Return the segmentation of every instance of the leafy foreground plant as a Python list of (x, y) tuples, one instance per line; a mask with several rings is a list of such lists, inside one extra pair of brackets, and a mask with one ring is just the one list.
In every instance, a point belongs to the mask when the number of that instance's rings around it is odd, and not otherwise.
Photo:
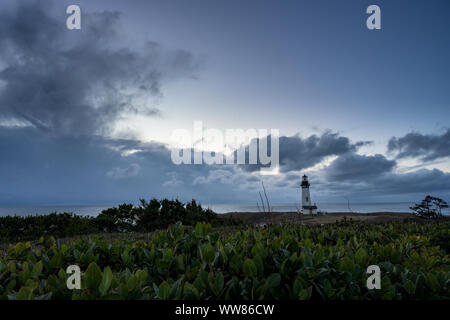
[[(411, 222), (373, 225), (346, 223), (313, 227), (283, 226), (266, 229), (244, 228), (213, 230), (209, 224), (197, 224), (195, 229), (188, 231), (179, 223), (164, 231), (155, 232), (150, 242), (136, 241), (118, 241), (108, 242), (93, 238), (78, 239), (69, 244), (56, 245), (52, 239), (43, 239), (36, 248), (27, 243), (19, 243), (0, 255), (0, 299), (300, 299), (304, 300), (353, 299), (450, 299), (450, 268), (449, 257), (445, 250), (433, 244), (449, 232), (450, 223), (432, 224), (420, 224)], [(65, 269), (70, 265), (78, 265), (82, 271), (82, 290), (69, 290), (66, 286), (67, 275)], [(375, 264), (381, 267), (381, 290), (368, 290), (366, 286), (366, 267)]]

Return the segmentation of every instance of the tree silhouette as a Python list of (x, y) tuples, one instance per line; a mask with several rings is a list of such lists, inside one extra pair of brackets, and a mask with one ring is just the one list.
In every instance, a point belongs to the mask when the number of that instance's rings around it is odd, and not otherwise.
[(420, 204), (416, 204), (410, 208), (417, 216), (429, 219), (437, 219), (442, 217), (442, 209), (449, 208), (447, 202), (437, 197), (432, 197), (434, 196), (427, 195), (424, 200), (422, 200)]

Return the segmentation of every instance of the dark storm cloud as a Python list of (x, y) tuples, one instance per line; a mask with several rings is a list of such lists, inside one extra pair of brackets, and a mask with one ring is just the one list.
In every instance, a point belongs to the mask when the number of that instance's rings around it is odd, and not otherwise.
[[(319, 163), (329, 156), (337, 156), (356, 151), (358, 148), (372, 142), (360, 142), (352, 143), (349, 138), (341, 136), (337, 133), (327, 131), (321, 135), (312, 135), (304, 139), (297, 135), (288, 137), (286, 136), (279, 137), (279, 153), (280, 171), (283, 172), (295, 171), (310, 168)], [(261, 165), (242, 165), (242, 169), (249, 172), (252, 172), (260, 169)], [(269, 144), (269, 154), (271, 148)]]
[[(137, 48), (125, 42), (127, 38), (122, 36), (120, 26), (120, 14), (116, 12), (88, 13), (83, 11), (82, 31), (68, 31), (65, 26), (65, 6), (59, 2), (46, 2), (44, 7), (39, 1), (19, 1), (3, 7), (0, 13), (0, 124), (6, 124), (10, 127), (0, 126), (0, 204), (49, 203), (97, 203), (126, 200), (136, 200), (140, 197), (196, 197), (191, 187), (183, 191), (178, 189), (183, 183), (173, 183), (174, 178), (191, 183), (198, 174), (208, 174), (209, 167), (181, 166), (172, 165), (169, 148), (161, 144), (143, 142), (131, 139), (114, 139), (104, 137), (112, 125), (125, 114), (154, 115), (160, 111), (154, 108), (162, 95), (162, 85), (180, 77), (192, 77), (197, 70), (198, 62), (189, 52), (181, 50), (166, 50), (156, 43), (148, 42)], [(171, 183), (172, 188), (164, 194), (161, 187)], [(208, 188), (197, 188), (208, 196)], [(11, 127), (12, 123), (26, 125), (25, 127)]]
[[(184, 201), (194, 198), (200, 201), (212, 203), (218, 200), (243, 199), (247, 196), (241, 189), (222, 185), (231, 181), (245, 182), (248, 176), (234, 172), (231, 168), (227, 170), (218, 170), (217, 166), (174, 165), (171, 160), (171, 151), (164, 145), (156, 143), (145, 143), (135, 140), (113, 139), (96, 136), (59, 136), (48, 134), (37, 128), (29, 127), (0, 127), (0, 205), (51, 204), (106, 204), (127, 201), (135, 202), (140, 198), (179, 198)], [(207, 179), (206, 184), (197, 184), (194, 189), (192, 183), (201, 177)]]
[(326, 177), (330, 181), (364, 181), (384, 174), (392, 171), (396, 164), (396, 161), (387, 159), (382, 155), (378, 154), (373, 156), (367, 156), (354, 153), (349, 153), (339, 157), (330, 164), (325, 170)]
[[(365, 156), (354, 154), (365, 142), (351, 142), (349, 138), (330, 132), (303, 138), (297, 136), (280, 138), (280, 175), (263, 177), (254, 172), (260, 166), (229, 167), (225, 166), (173, 165), (169, 149), (162, 144), (146, 143), (131, 139), (112, 139), (102, 136), (125, 112), (152, 115), (159, 113), (155, 106), (162, 94), (162, 87), (166, 82), (179, 77), (192, 77), (199, 64), (188, 51), (167, 51), (157, 43), (149, 42), (138, 48), (123, 43), (120, 33), (121, 16), (118, 12), (84, 13), (82, 31), (68, 31), (65, 27), (65, 14), (53, 15), (46, 0), (45, 7), (37, 1), (20, 1), (13, 9), (3, 6), (0, 15), (0, 123), (25, 123), (31, 126), (18, 128), (0, 126), (0, 205), (36, 203), (47, 204), (95, 204), (122, 201), (135, 201), (141, 197), (195, 198), (207, 203), (258, 201), (262, 179), (272, 199), (283, 199), (289, 191), (298, 201), (300, 176), (295, 171), (311, 168), (330, 156), (339, 156), (328, 168), (308, 173), (313, 186), (312, 193), (350, 194), (356, 197), (450, 192), (450, 174), (437, 170), (423, 170), (401, 174), (392, 172), (396, 162), (379, 155)], [(450, 130), (442, 136), (411, 134), (401, 138), (391, 138), (388, 151), (398, 152), (398, 157), (419, 157), (429, 160), (449, 156)], [(64, 12), (62, 4), (55, 0), (54, 5), (61, 5), (57, 11)]]
[(321, 190), (325, 190), (329, 194), (352, 195), (353, 198), (368, 199), (371, 197), (397, 197), (403, 195), (420, 195), (420, 197), (431, 193), (435, 193), (441, 196), (450, 196), (450, 174), (437, 169), (429, 170), (423, 169), (414, 172), (404, 173), (395, 173), (391, 172), (383, 174), (379, 176), (372, 176), (368, 178), (351, 180), (321, 181), (320, 186)]
[[(290, 195), (293, 202), (298, 200), (300, 176), (293, 172), (272, 176), (264, 176), (254, 173), (248, 173), (231, 166), (174, 165), (171, 161), (170, 150), (164, 145), (123, 139), (119, 140), (100, 137), (70, 136), (58, 136), (46, 134), (39, 129), (30, 127), (14, 128), (0, 126), (0, 205), (47, 204), (86, 204), (117, 203), (117, 201), (136, 201), (140, 198), (158, 197), (179, 198), (184, 201), (195, 198), (205, 203), (221, 203), (240, 201), (244, 203), (257, 201), (262, 179), (272, 200), (285, 199)], [(369, 200), (373, 197), (409, 194), (420, 194), (431, 193), (444, 196), (450, 192), (450, 174), (436, 169), (399, 174), (391, 171), (394, 162), (379, 156), (362, 156), (351, 154), (341, 156), (327, 168), (308, 173), (314, 195), (344, 195)]]
[(372, 197), (386, 197), (406, 195), (417, 195), (421, 196), (430, 193), (436, 193), (443, 196), (449, 195), (450, 189), (450, 174), (437, 169), (430, 170), (426, 169), (403, 173), (398, 173), (393, 170), (396, 166), (396, 161), (387, 159), (385, 156), (379, 154), (371, 156), (361, 155), (354, 153), (349, 153), (339, 157), (321, 172), (319, 171), (316, 176), (319, 181), (319, 188), (331, 194), (351, 195), (354, 198), (369, 199)]
[(427, 170), (427, 168), (413, 172), (401, 174), (392, 174), (381, 177), (379, 179), (374, 186), (377, 190), (386, 194), (422, 193), (442, 192), (444, 191), (448, 193), (450, 189), (450, 174), (437, 169)]
[(120, 21), (120, 14), (113, 12), (107, 12), (91, 14), (86, 13), (81, 31), (70, 31), (65, 28), (65, 17), (53, 16), (48, 6), (43, 6), (37, 1), (22, 1), (14, 8), (0, 12), (0, 118), (24, 121), (35, 127), (57, 134), (72, 135), (88, 135), (105, 133), (123, 113), (140, 113), (150, 115), (159, 112), (154, 106), (161, 94), (161, 86), (163, 82), (178, 76), (191, 76), (196, 69), (197, 63), (188, 51), (165, 51), (156, 43), (148, 42), (141, 48), (121, 47), (117, 29)]
[(286, 173), (285, 180), (290, 181), (297, 181), (297, 182), (301, 180), (301, 175), (293, 173), (288, 173), (287, 175)]
[[(445, 198), (450, 196), (450, 174), (437, 169), (430, 170), (425, 169), (404, 173), (395, 172), (396, 161), (387, 159), (382, 155), (366, 156), (353, 153), (349, 153), (340, 156), (325, 168), (307, 173), (312, 187), (312, 191), (315, 197), (330, 199), (334, 198), (340, 201), (346, 197), (360, 201), (398, 201), (402, 199), (420, 198), (427, 194), (435, 194)], [(294, 195), (298, 190), (301, 177), (292, 176), (289, 172), (273, 184), (267, 183), (268, 188), (280, 188), (280, 193), (290, 190)]]
[(298, 136), (280, 138), (280, 164), (283, 172), (290, 171), (299, 170), (311, 167), (319, 163), (327, 157), (332, 156), (340, 155), (357, 150), (361, 146), (369, 142), (361, 142), (353, 143), (346, 137), (339, 136), (339, 134), (328, 131), (322, 134), (321, 136), (313, 135), (305, 139), (303, 139)]
[(450, 156), (450, 129), (447, 129), (447, 131), (441, 135), (424, 135), (419, 133), (413, 132), (399, 138), (395, 137), (391, 138), (388, 144), (388, 152), (393, 153), (397, 153), (397, 158), (407, 158), (405, 157), (419, 158), (425, 161), (429, 161)]
[[(42, 202), (59, 203), (64, 202), (99, 203), (116, 199), (135, 199), (140, 196), (158, 192), (158, 186), (165, 182), (164, 168), (170, 168), (170, 153), (164, 146), (153, 144), (142, 144), (138, 141), (114, 140), (99, 137), (73, 136), (58, 137), (44, 133), (39, 129), (30, 127), (20, 128), (10, 128), (0, 127), (0, 203), (13, 203)], [(141, 148), (143, 155), (122, 156), (122, 152), (128, 149), (127, 145)], [(154, 167), (155, 171), (147, 170)]]

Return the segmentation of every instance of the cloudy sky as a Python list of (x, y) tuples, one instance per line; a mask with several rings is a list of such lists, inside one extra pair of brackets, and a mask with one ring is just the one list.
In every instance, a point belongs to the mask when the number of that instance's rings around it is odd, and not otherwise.
[[(382, 30), (367, 30), (366, 9), (374, 1), (356, 0), (327, 1), (221, 0), (102, 0), (34, 1), (2, 0), (0, 4), (0, 206), (21, 205), (103, 205), (154, 197), (196, 199), (206, 204), (255, 203), (263, 179), (273, 203), (291, 203), (299, 200), (299, 177), (306, 172), (310, 176), (313, 196), (317, 202), (345, 201), (346, 196), (357, 202), (419, 201), (428, 193), (450, 200), (450, 26), (448, 1), (375, 1), (381, 8)], [(280, 129), (280, 171), (278, 175), (262, 176), (255, 166), (219, 165), (174, 165), (171, 160), (171, 134), (178, 129), (192, 130), (195, 120), (201, 120), (205, 128), (228, 129)], [(66, 7), (73, 3), (82, 8), (82, 30), (67, 30), (66, 25)]]

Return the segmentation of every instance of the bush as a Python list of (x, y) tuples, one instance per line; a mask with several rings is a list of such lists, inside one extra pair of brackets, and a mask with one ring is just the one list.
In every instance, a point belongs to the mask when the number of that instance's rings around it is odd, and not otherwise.
[[(91, 237), (77, 240), (67, 244), (57, 245), (53, 241), (43, 242), (35, 247), (28, 243), (18, 243), (0, 256), (0, 299), (221, 299), (332, 300), (375, 300), (450, 299), (450, 260), (443, 250), (434, 245), (432, 239), (440, 239), (441, 235), (449, 230), (450, 223), (429, 224), (405, 223), (386, 223), (375, 225), (348, 223), (344, 225), (306, 226), (291, 226), (264, 228), (241, 227), (234, 230), (224, 230), (212, 229), (211, 225), (199, 223), (193, 228), (187, 228), (178, 223), (165, 230), (154, 233), (148, 241), (121, 240), (105, 241)], [(69, 290), (66, 286), (67, 275), (65, 271), (68, 265), (77, 264), (81, 270), (81, 290)], [(369, 265), (378, 265), (381, 270), (381, 290), (368, 290), (366, 286), (367, 275), (366, 270)]]
[(165, 199), (161, 200), (154, 199), (149, 202), (142, 200), (139, 206), (135, 207), (131, 204), (124, 204), (104, 210), (96, 217), (84, 217), (75, 215), (71, 213), (67, 213), (20, 217), (16, 216), (0, 217), (0, 242), (36, 240), (43, 236), (53, 236), (57, 238), (69, 237), (80, 235), (105, 232), (109, 233), (126, 232), (147, 232), (165, 228), (179, 221), (186, 225), (194, 225), (198, 222), (207, 222), (215, 226), (228, 225), (239, 225), (243, 222), (229, 218), (222, 217), (208, 209), (204, 209), (193, 200), (189, 203), (184, 204), (177, 200), (173, 201)]
[(64, 213), (60, 214), (54, 213), (47, 215), (20, 217), (14, 216), (0, 217), (0, 241), (4, 242), (9, 241), (16, 241), (33, 240), (38, 239), (42, 236), (68, 237), (83, 234), (94, 233), (98, 231), (93, 218), (77, 216), (71, 213)]
[(117, 208), (111, 208), (102, 212), (96, 219), (99, 227), (104, 227), (105, 231), (114, 232), (147, 232), (166, 228), (170, 225), (179, 222), (185, 225), (194, 225), (198, 222), (210, 223), (214, 226), (229, 225), (236, 225), (243, 224), (239, 221), (226, 217), (222, 217), (209, 209), (203, 209), (201, 205), (197, 204), (195, 200), (185, 204), (177, 200), (171, 200), (165, 199), (161, 200), (153, 199), (149, 202), (141, 198), (139, 206), (135, 207), (131, 205), (122, 205)]

